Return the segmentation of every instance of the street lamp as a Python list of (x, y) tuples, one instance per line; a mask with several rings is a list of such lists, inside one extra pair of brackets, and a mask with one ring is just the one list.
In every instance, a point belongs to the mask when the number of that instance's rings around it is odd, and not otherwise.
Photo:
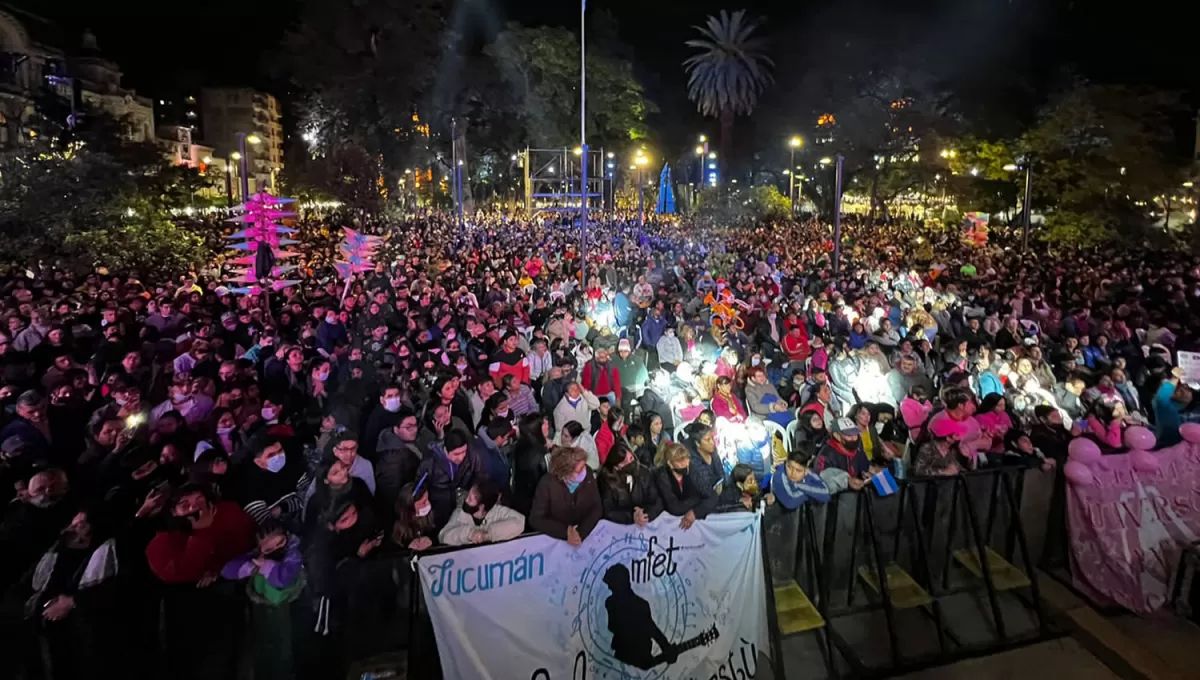
[(829, 157), (824, 157), (819, 160), (819, 164), (825, 166), (830, 165), (833, 161), (833, 159)]
[(237, 132), (236, 136), (238, 140), (238, 151), (230, 155), (240, 162), (239, 168), (240, 174), (240, 187), (242, 202), (248, 200), (249, 191), (248, 172), (248, 161), (246, 144), (257, 145), (263, 142), (260, 136), (252, 133)]
[[(795, 151), (802, 146), (803, 140), (798, 136), (794, 136), (789, 140), (790, 154), (790, 167), (795, 167)], [(795, 189), (795, 181), (794, 174), (789, 173), (789, 197), (791, 214), (795, 215), (796, 210)]]
[[(1032, 183), (1031, 168), (1032, 164), (1030, 158), (1025, 158), (1021, 164), (1013, 163), (1006, 164), (1003, 168), (1005, 171), (1014, 172), (1019, 170), (1023, 167), (1025, 171), (1025, 180), (1023, 206), (1023, 228), (1022, 253), (1027, 252), (1029, 235), (1031, 227), (1031, 187)], [(976, 174), (976, 169), (972, 167), (972, 175)]]
[(643, 177), (643, 169), (649, 162), (649, 158), (645, 156), (642, 150), (638, 150), (635, 157), (634, 162), (637, 171), (638, 193), (639, 219), (639, 228), (644, 226)]

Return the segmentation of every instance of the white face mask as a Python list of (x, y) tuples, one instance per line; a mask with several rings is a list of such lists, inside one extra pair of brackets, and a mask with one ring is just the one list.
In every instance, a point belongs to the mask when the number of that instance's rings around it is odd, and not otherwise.
[(384, 406), (387, 411), (392, 412), (396, 412), (400, 410), (401, 406), (401, 398), (397, 397), (393, 397), (385, 399)]
[(230, 434), (235, 428), (233, 427), (217, 427), (217, 433), (222, 436), (226, 436)]
[(316, 376), (318, 381), (322, 382), (326, 382), (328, 379), (330, 374), (327, 372), (323, 372), (325, 373), (320, 373)]
[(432, 509), (431, 505), (427, 505), (415, 508), (415, 514), (419, 517), (424, 517), (430, 514)]
[(273, 408), (269, 407), (264, 407), (261, 411), (261, 415), (264, 420), (269, 421), (274, 420), (277, 416), (277, 410)]

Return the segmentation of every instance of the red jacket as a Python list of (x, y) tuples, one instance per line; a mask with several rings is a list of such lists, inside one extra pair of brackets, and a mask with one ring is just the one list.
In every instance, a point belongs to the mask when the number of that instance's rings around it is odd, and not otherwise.
[(586, 363), (581, 378), (581, 385), (598, 396), (614, 393), (618, 402), (622, 399), (621, 381), (617, 367), (610, 361), (603, 365), (603, 369), (595, 370), (597, 374), (593, 375), (593, 366), (599, 366), (598, 362), (593, 360)]
[(809, 344), (806, 331), (803, 326), (799, 326), (801, 333), (799, 337), (795, 337), (789, 331), (781, 341), (783, 350), (787, 354), (790, 361), (803, 361), (807, 359), (810, 353)]
[(211, 574), (218, 574), (227, 562), (251, 549), (255, 541), (255, 523), (235, 502), (222, 500), (216, 504), (216, 512), (211, 525), (206, 528), (190, 532), (178, 530), (160, 531), (150, 542), (145, 550), (150, 570), (164, 583), (194, 583)]
[(529, 362), (524, 352), (518, 349), (511, 354), (506, 353), (502, 348), (491, 356), (492, 361), (489, 366), (489, 374), (496, 386), (500, 387), (505, 375), (514, 375), (519, 383), (530, 384), (531, 380)]

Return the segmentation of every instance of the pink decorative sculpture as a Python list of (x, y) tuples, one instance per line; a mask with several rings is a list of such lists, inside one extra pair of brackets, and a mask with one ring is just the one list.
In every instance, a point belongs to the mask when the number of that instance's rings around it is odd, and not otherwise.
[(265, 192), (257, 192), (242, 207), (243, 213), (227, 221), (247, 224), (245, 228), (226, 238), (231, 240), (246, 239), (229, 247), (235, 250), (246, 251), (250, 254), (232, 260), (231, 264), (245, 267), (233, 272), (236, 276), (230, 281), (253, 284), (245, 287), (229, 288), (230, 292), (240, 294), (258, 294), (266, 290), (277, 291), (300, 282), (300, 280), (288, 280), (279, 278), (291, 271), (297, 269), (298, 265), (276, 265), (279, 260), (294, 257), (300, 253), (280, 248), (300, 243), (296, 240), (279, 236), (297, 231), (280, 225), (276, 221), (282, 218), (295, 216), (297, 213), (281, 210), (282, 205), (293, 203), (295, 199), (277, 197)]

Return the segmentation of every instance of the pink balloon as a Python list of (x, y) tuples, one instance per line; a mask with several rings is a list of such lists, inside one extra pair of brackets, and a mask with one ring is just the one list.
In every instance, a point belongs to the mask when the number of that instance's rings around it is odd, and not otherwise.
[(1092, 472), (1086, 465), (1076, 462), (1067, 462), (1064, 466), (1063, 471), (1068, 481), (1072, 484), (1082, 486), (1091, 486), (1094, 482), (1094, 476)]
[(1068, 447), (1069, 456), (1069, 460), (1084, 464), (1092, 464), (1098, 462), (1102, 457), (1102, 453), (1098, 445), (1091, 439), (1084, 437), (1077, 437), (1071, 441)]
[(1200, 423), (1186, 423), (1180, 426), (1180, 434), (1184, 440), (1191, 443), (1200, 444)]
[(1135, 451), (1147, 451), (1154, 448), (1156, 441), (1154, 434), (1148, 428), (1141, 426), (1133, 426), (1126, 429), (1123, 436), (1123, 440), (1126, 447)]
[(1148, 451), (1140, 450), (1129, 454), (1132, 459), (1133, 465), (1136, 470), (1143, 472), (1153, 472), (1158, 470), (1160, 466), (1158, 458), (1152, 453)]

